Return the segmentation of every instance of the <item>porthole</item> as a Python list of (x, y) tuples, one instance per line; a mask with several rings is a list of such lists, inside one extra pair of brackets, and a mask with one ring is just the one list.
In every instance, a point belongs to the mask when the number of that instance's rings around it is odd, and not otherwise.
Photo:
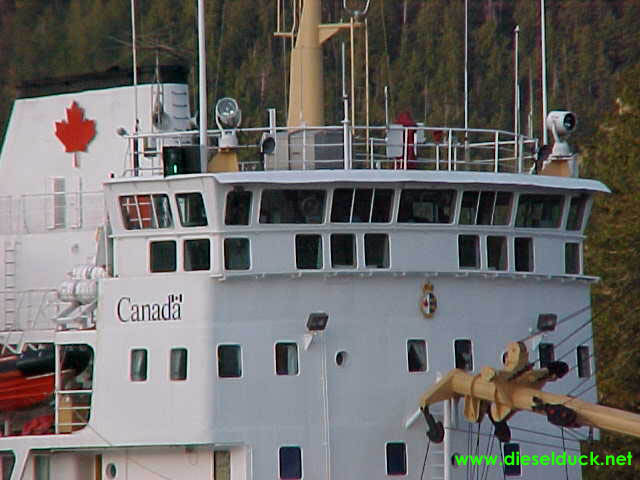
[(114, 463), (108, 463), (106, 467), (105, 471), (107, 478), (112, 479), (116, 478), (117, 472), (117, 471), (116, 467)]
[(340, 351), (336, 353), (335, 359), (336, 365), (342, 367), (346, 365), (348, 360), (348, 353), (345, 351)]

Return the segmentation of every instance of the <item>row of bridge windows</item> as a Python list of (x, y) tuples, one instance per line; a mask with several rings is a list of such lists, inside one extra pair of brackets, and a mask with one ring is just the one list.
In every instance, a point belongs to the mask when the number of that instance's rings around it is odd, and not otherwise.
[[(242, 347), (238, 344), (222, 344), (217, 346), (217, 357), (218, 377), (223, 378), (242, 378)], [(299, 350), (296, 342), (277, 342), (274, 347), (274, 369), (276, 375), (299, 375)], [(406, 366), (409, 373), (427, 372), (428, 368), (428, 356), (427, 343), (425, 339), (408, 339), (406, 343)], [(183, 381), (187, 379), (188, 369), (188, 352), (186, 348), (180, 347), (170, 349), (169, 362), (169, 380), (174, 381)], [(148, 350), (143, 348), (135, 348), (130, 351), (130, 381), (139, 382), (146, 381), (148, 377)], [(470, 339), (455, 339), (454, 344), (454, 367), (467, 371), (474, 369), (472, 343)], [(576, 349), (577, 371), (579, 378), (586, 378), (591, 376), (591, 368), (589, 346), (581, 345)], [(538, 348), (540, 368), (545, 367), (555, 360), (554, 345), (550, 343), (541, 343)], [(337, 366), (341, 367), (346, 365), (347, 352), (341, 351), (336, 353), (335, 360)]]
[[(428, 189), (408, 188), (401, 191), (396, 219), (398, 223), (437, 224), (450, 224), (454, 222), (457, 196), (462, 195), (457, 223), (461, 225), (506, 226), (511, 224), (515, 193), (505, 191), (483, 191), (473, 190), (461, 192), (451, 189)], [(320, 189), (266, 189), (262, 191), (258, 218), (259, 224), (324, 224), (328, 192)], [(338, 224), (345, 223), (390, 223), (393, 218), (393, 207), (396, 190), (387, 188), (337, 188), (332, 191), (329, 222)], [(168, 194), (140, 194), (119, 196), (119, 202), (125, 229), (130, 230), (171, 228), (175, 225)], [(560, 228), (565, 204), (565, 196), (557, 194), (521, 194), (518, 198), (514, 224), (516, 228)], [(198, 192), (187, 192), (174, 195), (181, 227), (200, 227), (209, 225), (202, 194)], [(238, 187), (227, 194), (225, 209), (225, 225), (238, 226), (250, 224), (253, 192)], [(584, 194), (570, 197), (565, 228), (570, 231), (581, 231), (588, 197)]]
[[(493, 271), (509, 271), (508, 238), (503, 236), (458, 235), (458, 265), (460, 269), (482, 269), (481, 240), (486, 250), (486, 269)], [(316, 270), (324, 268), (324, 246), (325, 240), (321, 234), (295, 234), (295, 268), (302, 270)], [(330, 256), (330, 267), (334, 269), (349, 269), (358, 267), (357, 243), (355, 233), (332, 233), (328, 237)], [(365, 233), (363, 237), (364, 255), (364, 269), (387, 269), (391, 267), (389, 237), (387, 233)], [(182, 267), (184, 271), (207, 271), (211, 269), (211, 244), (209, 238), (196, 238), (182, 240), (183, 263)], [(154, 273), (165, 272), (175, 272), (178, 268), (178, 252), (176, 240), (151, 241), (149, 253), (149, 270)], [(250, 239), (242, 237), (224, 238), (224, 270), (248, 270), (251, 266)], [(515, 272), (534, 272), (533, 237), (515, 237), (512, 244)], [(579, 243), (567, 242), (564, 248), (565, 274), (581, 274), (581, 251)]]

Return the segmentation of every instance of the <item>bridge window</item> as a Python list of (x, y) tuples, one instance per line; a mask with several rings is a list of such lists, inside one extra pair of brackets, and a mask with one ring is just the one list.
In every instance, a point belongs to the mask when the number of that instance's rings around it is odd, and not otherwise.
[(283, 223), (296, 224), (318, 224), (324, 221), (325, 190), (264, 190), (262, 194), (262, 198), (260, 210), (260, 223), (271, 224), (279, 224)]
[(218, 375), (222, 378), (237, 378), (242, 376), (242, 366), (241, 349), (240, 345), (218, 345)]
[(525, 194), (520, 196), (517, 213), (515, 226), (525, 228), (559, 228), (562, 217), (562, 213), (564, 198), (562, 195)]
[(191, 227), (208, 226), (206, 211), (202, 195), (200, 192), (193, 192), (191, 193), (182, 193), (176, 194), (176, 199), (181, 223), (183, 227)]
[(587, 195), (580, 195), (571, 197), (570, 202), (567, 221), (567, 230), (574, 231), (578, 231), (582, 229), (585, 210), (588, 198)]
[(407, 465), (406, 444), (403, 442), (390, 442), (386, 444), (386, 475), (403, 476), (407, 474)]
[(189, 240), (185, 240), (183, 244), (184, 250), (184, 271), (205, 271), (210, 269), (210, 239), (191, 239)]
[(407, 341), (407, 356), (408, 372), (423, 372), (427, 370), (427, 354), (426, 341), (421, 339), (411, 339)]
[(299, 269), (321, 269), (323, 265), (322, 236), (315, 234), (301, 234), (295, 236), (296, 252), (296, 267)]
[(532, 238), (524, 237), (516, 237), (514, 240), (515, 270), (521, 272), (532, 272), (534, 268), (533, 257), (533, 243)]
[(389, 257), (389, 240), (387, 234), (376, 233), (364, 234), (365, 258), (365, 266), (368, 268), (389, 268), (390, 264)]
[(587, 378), (591, 376), (591, 366), (589, 348), (590, 347), (582, 345), (577, 347), (577, 355), (578, 377), (581, 378)]
[(458, 237), (459, 257), (459, 268), (468, 268), (475, 269), (480, 268), (479, 243), (479, 237), (476, 235), (461, 235)]
[(504, 467), (504, 476), (515, 477), (521, 476), (522, 472), (520, 462), (518, 461), (520, 449), (518, 443), (503, 443)]
[(136, 382), (143, 381), (147, 381), (147, 372), (148, 368), (147, 363), (147, 349), (132, 349), (130, 353), (130, 380)]
[(172, 348), (170, 354), (170, 380), (175, 381), (181, 381), (186, 380), (187, 376), (187, 348)]
[(302, 478), (302, 459), (300, 446), (284, 446), (279, 448), (279, 478), (283, 480), (297, 480)]
[(243, 190), (233, 190), (227, 194), (225, 218), (225, 225), (248, 225), (250, 221), (251, 206), (252, 198), (252, 192)]
[(472, 344), (471, 340), (467, 339), (456, 339), (454, 342), (454, 348), (455, 368), (461, 369), (467, 371), (473, 371), (473, 363)]
[(11, 478), (12, 474), (15, 464), (15, 454), (11, 451), (2, 451), (0, 454), (0, 479), (4, 480), (8, 480)]
[(508, 264), (507, 241), (506, 237), (500, 236), (487, 236), (487, 264), (489, 270), (503, 271), (508, 269)]
[(245, 238), (225, 238), (224, 243), (225, 270), (248, 270), (250, 267), (250, 246), (249, 239)]
[(548, 365), (555, 360), (554, 345), (550, 343), (540, 343), (538, 347), (539, 353), (539, 358), (540, 368), (544, 368)]
[(299, 370), (298, 367), (298, 351), (297, 344), (293, 342), (280, 342), (275, 344), (275, 359), (276, 375), (297, 375)]
[(391, 209), (393, 197), (393, 189), (350, 188), (346, 189), (334, 189), (331, 216), (331, 222), (340, 223), (359, 223), (363, 222), (388, 223), (391, 218)]
[[(51, 478), (50, 459), (50, 455), (44, 455), (41, 454), (33, 456), (34, 468), (34, 480), (48, 480)], [(11, 478), (9, 477), (4, 477), (0, 474), (0, 478)]]
[(459, 223), (465, 225), (506, 225), (510, 222), (512, 200), (513, 194), (509, 192), (477, 191), (465, 191), (462, 199)]
[(408, 189), (404, 189), (401, 196), (398, 217), (398, 222), (405, 223), (435, 223), (446, 224), (452, 221), (455, 202), (455, 190), (449, 190)]
[(171, 272), (176, 271), (177, 266), (176, 243), (173, 239), (166, 241), (158, 241), (150, 242), (150, 272)]
[(351, 234), (331, 234), (331, 257), (332, 267), (340, 269), (343, 268), (354, 268), (356, 265), (355, 242), (355, 235)]
[(125, 229), (130, 230), (160, 228), (169, 228), (173, 226), (172, 214), (169, 202), (168, 196), (164, 194), (131, 195), (119, 197), (119, 200)]
[(580, 257), (580, 243), (565, 243), (565, 274), (580, 274), (580, 264), (581, 266)]

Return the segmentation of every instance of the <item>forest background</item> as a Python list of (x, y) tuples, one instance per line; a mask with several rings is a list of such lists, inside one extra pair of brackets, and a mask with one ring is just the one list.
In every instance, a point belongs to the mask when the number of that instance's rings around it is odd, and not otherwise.
[[(548, 109), (572, 110), (578, 114), (578, 130), (571, 140), (578, 152), (583, 176), (598, 178), (612, 188), (612, 195), (597, 198), (585, 248), (586, 271), (603, 278), (593, 291), (593, 317), (600, 402), (640, 413), (640, 50), (640, 0), (547, 0), (546, 10)], [(416, 120), (431, 125), (464, 126), (464, 0), (372, 0), (367, 17), (369, 38), (371, 113), (373, 122), (384, 123), (384, 87), (389, 86), (391, 114), (408, 109)], [(130, 4), (129, 0), (0, 0), (0, 145), (13, 102), (20, 85), (46, 78), (104, 71), (113, 68), (132, 68)], [(469, 0), (469, 127), (514, 130), (514, 28), (519, 25), (519, 84), (522, 131), (541, 138), (541, 101), (540, 6), (537, 0)], [(278, 122), (283, 124), (287, 98), (289, 41), (272, 36), (276, 28), (276, 0), (206, 0), (207, 73), (209, 105), (222, 96), (236, 97), (242, 107), (245, 125), (266, 124), (266, 109), (273, 106), (279, 111)], [(138, 65), (180, 64), (190, 69), (194, 106), (197, 92), (196, 0), (137, 0)], [(615, 455), (633, 452), (633, 467), (590, 467), (584, 471), (587, 480), (640, 478), (640, 441), (603, 432), (603, 441), (582, 448)], [(341, 40), (324, 44), (326, 120), (336, 124), (342, 119)], [(364, 34), (361, 28), (356, 33), (355, 74), (357, 118), (364, 119)], [(348, 21), (342, 0), (323, 1), (324, 22)], [(348, 0), (351, 9), (363, 8), (365, 0)], [(290, 19), (280, 30), (291, 29)]]

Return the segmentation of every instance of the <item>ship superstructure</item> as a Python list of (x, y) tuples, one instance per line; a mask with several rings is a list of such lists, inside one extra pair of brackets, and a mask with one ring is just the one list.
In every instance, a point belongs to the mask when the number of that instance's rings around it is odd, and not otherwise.
[[(2, 353), (15, 364), (46, 356), (34, 370), (22, 370), (18, 391), (7, 395), (0, 369), (0, 398), (2, 477), (9, 479), (135, 479), (384, 478), (402, 476), (435, 480), (468, 478), (469, 468), (456, 466), (455, 456), (484, 451), (533, 455), (579, 451), (581, 441), (594, 435), (587, 427), (561, 430), (540, 417), (519, 413), (509, 420), (511, 439), (498, 444), (491, 422), (467, 423), (459, 400), (448, 400), (429, 410), (444, 426), (444, 443), (429, 444), (425, 422), (407, 421), (416, 409), (420, 395), (454, 368), (476, 373), (485, 365), (503, 365), (506, 344), (522, 338), (538, 368), (562, 358), (574, 369), (548, 389), (557, 394), (585, 390), (582, 400), (596, 401), (589, 287), (596, 279), (583, 270), (584, 233), (594, 196), (609, 190), (599, 182), (575, 177), (575, 158), (563, 148), (544, 158), (535, 139), (502, 131), (395, 124), (377, 128), (343, 125), (330, 127), (293, 123), (243, 130), (234, 120), (239, 106), (229, 99), (219, 102), (219, 129), (210, 131), (204, 172), (184, 81), (163, 82), (159, 77), (155, 82), (17, 100), (0, 159)], [(486, 477), (562, 478), (565, 466), (498, 466), (486, 469)], [(56, 123), (95, 122), (93, 136), (73, 152), (57, 134)], [(135, 95), (139, 98), (139, 132), (126, 132)], [(575, 128), (574, 114), (562, 111), (551, 131)], [(34, 405), (20, 404), (14, 396), (40, 394)], [(579, 475), (580, 465), (567, 466), (572, 479)]]

